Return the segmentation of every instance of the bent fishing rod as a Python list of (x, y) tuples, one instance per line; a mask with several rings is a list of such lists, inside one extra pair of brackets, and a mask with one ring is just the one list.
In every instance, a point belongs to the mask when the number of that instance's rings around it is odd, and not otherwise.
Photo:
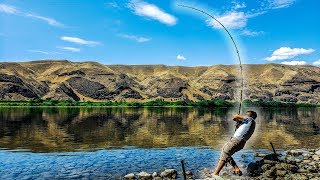
[(214, 20), (223, 27), (223, 28), (227, 33), (231, 40), (235, 48), (239, 64), (240, 70), (241, 80), (240, 97), (240, 102), (238, 112), (239, 115), (241, 112), (243, 100), (243, 91), (244, 83), (243, 70), (242, 63), (239, 51), (237, 46), (233, 37), (227, 28), (217, 19), (212, 15), (200, 9), (193, 7), (185, 5), (178, 4), (178, 6), (191, 9), (202, 13), (208, 16)]

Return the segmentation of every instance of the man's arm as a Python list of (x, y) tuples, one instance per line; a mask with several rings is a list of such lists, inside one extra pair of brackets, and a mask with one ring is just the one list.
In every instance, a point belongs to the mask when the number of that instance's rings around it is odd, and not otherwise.
[(244, 118), (245, 117), (238, 115), (240, 114), (236, 114), (236, 116), (235, 114), (233, 120), (235, 121), (240, 120), (241, 122)]
[(245, 117), (238, 115), (240, 114), (236, 114), (236, 116), (235, 114), (233, 118), (234, 124), (236, 127), (236, 129), (240, 126), (242, 121), (244, 118)]

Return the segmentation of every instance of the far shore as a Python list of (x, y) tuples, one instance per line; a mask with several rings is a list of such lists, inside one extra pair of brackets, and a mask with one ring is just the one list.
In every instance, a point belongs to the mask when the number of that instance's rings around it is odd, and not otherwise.
[[(234, 102), (222, 100), (206, 100), (194, 102), (192, 101), (167, 101), (159, 100), (144, 102), (133, 102), (113, 101), (97, 102), (93, 102), (85, 101), (87, 102), (73, 101), (66, 101), (48, 100), (34, 99), (36, 100), (24, 101), (0, 101), (0, 107), (192, 107), (215, 108), (217, 107), (222, 108), (238, 107), (240, 102)], [(247, 101), (249, 100), (243, 102), (243, 107), (287, 107), (320, 107), (320, 104), (296, 103), (289, 103), (277, 101), (261, 102), (263, 101)]]

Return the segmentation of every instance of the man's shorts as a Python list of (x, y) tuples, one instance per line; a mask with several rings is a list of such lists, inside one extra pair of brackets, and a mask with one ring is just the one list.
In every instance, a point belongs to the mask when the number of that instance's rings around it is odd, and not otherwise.
[(242, 149), (245, 145), (246, 141), (237, 139), (237, 138), (232, 137), (227, 143), (223, 146), (220, 158), (220, 160), (226, 161), (230, 161), (232, 158), (231, 156), (236, 152)]

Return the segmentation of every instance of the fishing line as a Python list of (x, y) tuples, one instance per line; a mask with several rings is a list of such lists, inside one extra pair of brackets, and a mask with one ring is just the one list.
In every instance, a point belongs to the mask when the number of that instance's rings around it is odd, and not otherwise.
[(233, 37), (227, 28), (217, 19), (212, 15), (200, 9), (195, 8), (190, 6), (184, 5), (182, 5), (178, 4), (178, 6), (191, 9), (202, 13), (210, 17), (220, 24), (227, 33), (231, 40), (235, 48), (237, 55), (239, 63), (241, 79), (240, 97), (240, 102), (238, 112), (238, 114), (241, 114), (241, 112), (243, 101), (243, 93), (244, 83), (243, 70), (242, 63), (238, 48)]

